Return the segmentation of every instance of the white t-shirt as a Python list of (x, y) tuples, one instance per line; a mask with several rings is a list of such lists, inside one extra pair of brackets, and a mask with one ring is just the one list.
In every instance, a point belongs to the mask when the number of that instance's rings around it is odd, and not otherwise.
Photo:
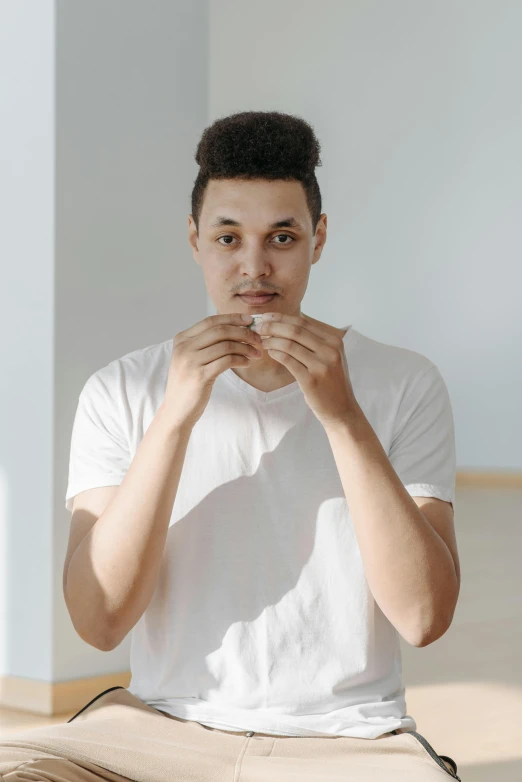
[[(398, 633), (374, 600), (368, 585), (349, 509), (326, 432), (306, 402), (297, 381), (271, 392), (259, 391), (229, 369), (217, 376), (207, 407), (191, 433), (169, 527), (157, 585), (147, 609), (131, 632), (131, 693), (156, 709), (215, 728), (299, 736), (335, 735), (374, 738), (397, 728), (416, 729), (416, 721), (407, 714)], [(453, 503), (456, 471), (454, 424), (448, 391), (438, 368), (420, 353), (374, 340), (347, 326), (343, 341), (354, 394), (406, 489), (413, 496), (433, 496)], [(173, 343), (172, 339), (123, 355), (89, 377), (80, 395), (72, 435), (66, 506), (71, 511), (73, 495), (93, 487), (120, 484), (145, 432), (164, 397)]]

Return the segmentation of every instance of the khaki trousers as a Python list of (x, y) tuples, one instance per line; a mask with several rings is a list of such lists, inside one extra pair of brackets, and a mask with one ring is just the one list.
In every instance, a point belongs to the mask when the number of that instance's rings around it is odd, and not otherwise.
[(375, 739), (336, 736), (328, 737), (287, 737), (248, 731), (236, 732), (207, 727), (197, 722), (171, 716), (146, 704), (123, 687), (114, 687), (101, 693), (68, 721), (15, 734), (0, 741), (0, 778), (6, 782), (99, 782), (104, 779), (113, 782), (299, 782), (440, 782), (456, 778), (456, 764), (441, 759), (424, 737), (415, 732), (393, 731)]

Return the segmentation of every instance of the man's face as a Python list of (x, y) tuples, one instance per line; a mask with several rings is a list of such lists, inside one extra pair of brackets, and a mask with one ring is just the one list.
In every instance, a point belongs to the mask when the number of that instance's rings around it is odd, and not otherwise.
[[(252, 314), (273, 311), (301, 315), (300, 305), (307, 287), (310, 268), (320, 257), (326, 238), (326, 215), (322, 214), (314, 232), (303, 186), (298, 181), (225, 179), (227, 180), (210, 180), (205, 191), (200, 219), (198, 238), (193, 217), (189, 214), (189, 239), (195, 260), (202, 268), (208, 293), (216, 308), (217, 313), (244, 312)], [(250, 289), (278, 294), (262, 306), (247, 303), (238, 294)], [(293, 218), (297, 225), (272, 228), (272, 223)], [(215, 224), (221, 218), (235, 221), (239, 225)]]

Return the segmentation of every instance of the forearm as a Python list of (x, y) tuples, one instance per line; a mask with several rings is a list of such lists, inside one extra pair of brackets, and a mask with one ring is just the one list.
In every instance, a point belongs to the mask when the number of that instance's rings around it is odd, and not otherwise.
[(353, 411), (342, 424), (326, 429), (349, 507), (369, 587), (380, 608), (401, 635), (413, 645), (421, 645), (441, 628), (447, 629), (449, 615), (458, 593), (457, 577), (451, 553), (445, 543), (422, 513), (403, 485), (392, 466), (377, 436), (360, 407), (356, 405)]
[(146, 431), (126, 474), (113, 499), (75, 551), (68, 568), (66, 588), (66, 599), (71, 615), (81, 616), (83, 626), (103, 627), (103, 635), (107, 640), (107, 649), (118, 645), (140, 618), (149, 603), (156, 585), (170, 521), (191, 430), (174, 424), (167, 408), (161, 406)]

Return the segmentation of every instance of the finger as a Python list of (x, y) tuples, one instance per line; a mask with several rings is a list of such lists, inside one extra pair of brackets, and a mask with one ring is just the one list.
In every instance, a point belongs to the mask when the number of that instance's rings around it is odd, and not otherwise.
[[(262, 336), (269, 334), (274, 334), (291, 337), (296, 340), (310, 347), (309, 340), (305, 341), (306, 335), (304, 329), (306, 331), (333, 347), (339, 347), (340, 336), (329, 331), (325, 327), (312, 322), (305, 316), (295, 316), (282, 313), (274, 313), (275, 316), (273, 320), (263, 322)], [(303, 329), (303, 339), (299, 338), (295, 329), (292, 337), (292, 331), (283, 328), (287, 325), (297, 327)]]
[(182, 336), (195, 336), (214, 326), (224, 324), (242, 326), (246, 328), (252, 321), (252, 316), (248, 315), (249, 321), (243, 320), (242, 313), (219, 313), (221, 314), (212, 315), (207, 317), (180, 333)]
[(268, 351), (274, 350), (285, 354), (299, 362), (302, 366), (310, 371), (314, 364), (318, 361), (316, 352), (291, 339), (271, 336), (269, 340), (265, 340), (261, 347)]
[(273, 358), (286, 367), (294, 376), (303, 388), (309, 375), (309, 371), (307, 367), (288, 353), (280, 350), (270, 348), (268, 351), (272, 358)]
[[(301, 324), (293, 324), (280, 321), (269, 321), (264, 325), (261, 337), (277, 337), (295, 342), (314, 352), (319, 352), (326, 342), (322, 337), (313, 333)], [(270, 341), (267, 346), (271, 347)]]
[(274, 350), (284, 353), (304, 365), (309, 372), (314, 373), (333, 362), (340, 355), (337, 349), (324, 344), (320, 345), (318, 350), (309, 349), (294, 340), (281, 337), (270, 336), (269, 339), (263, 342), (262, 347), (268, 352)]

